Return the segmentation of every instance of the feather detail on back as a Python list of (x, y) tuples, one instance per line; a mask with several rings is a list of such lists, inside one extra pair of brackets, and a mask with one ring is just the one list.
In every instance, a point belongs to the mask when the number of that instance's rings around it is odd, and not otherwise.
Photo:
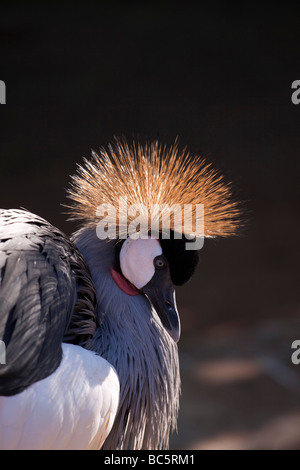
[[(72, 185), (67, 194), (73, 202), (69, 207), (72, 220), (79, 220), (86, 225), (95, 226), (102, 219), (97, 213), (98, 206), (106, 204), (108, 209), (112, 209), (105, 220), (112, 225), (116, 219), (117, 237), (127, 238), (129, 224), (136, 217), (137, 211), (129, 214), (127, 208), (133, 206), (138, 211), (140, 219), (148, 225), (154, 220), (161, 228), (163, 217), (169, 217), (171, 230), (188, 235), (191, 234), (208, 237), (227, 237), (235, 234), (240, 223), (240, 209), (232, 197), (231, 185), (224, 182), (224, 178), (201, 156), (192, 156), (186, 148), (180, 151), (176, 142), (168, 148), (161, 145), (157, 141), (144, 145), (137, 143), (131, 145), (116, 138), (115, 146), (110, 145), (107, 151), (101, 147), (99, 154), (93, 151), (91, 160), (84, 159), (84, 165), (78, 167), (78, 174), (72, 177)], [(192, 209), (187, 218), (187, 224), (183, 224), (181, 213), (176, 213), (177, 207), (180, 212), (186, 203), (192, 205)], [(204, 229), (197, 234), (197, 227), (203, 225), (203, 213), (196, 211), (196, 204), (204, 204)], [(174, 210), (170, 217), (170, 211), (173, 205)]]
[(44, 378), (59, 366), (62, 354), (61, 345), (62, 341), (75, 343), (84, 346), (93, 335), (96, 328), (95, 310), (96, 298), (95, 290), (87, 264), (74, 244), (59, 230), (43, 219), (25, 210), (8, 210), (0, 209), (0, 339), (6, 344), (6, 364), (0, 366), (0, 395), (11, 395), (22, 391), (32, 383)]

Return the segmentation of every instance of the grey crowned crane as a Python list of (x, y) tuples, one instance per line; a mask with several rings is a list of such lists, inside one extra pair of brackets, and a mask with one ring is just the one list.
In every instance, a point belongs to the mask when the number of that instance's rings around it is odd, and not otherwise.
[[(71, 218), (81, 221), (81, 228), (69, 238), (45, 220), (25, 210), (0, 210), (0, 340), (6, 351), (0, 366), (0, 449), (168, 449), (170, 432), (176, 428), (180, 390), (180, 379), (177, 344), (180, 334), (180, 323), (175, 300), (174, 286), (185, 284), (194, 273), (198, 260), (198, 250), (185, 248), (194, 241), (190, 235), (210, 237), (235, 235), (239, 222), (239, 207), (232, 197), (230, 185), (200, 157), (192, 157), (185, 149), (180, 151), (176, 143), (167, 149), (156, 142), (143, 145), (118, 140), (106, 150), (102, 149), (79, 167), (69, 190)], [(174, 205), (180, 208), (187, 204), (192, 206), (188, 231), (181, 218), (171, 214), (169, 232), (164, 232), (163, 219)], [(193, 207), (203, 203), (204, 213), (200, 212), (204, 229), (201, 234), (194, 231), (200, 216)], [(148, 228), (143, 236), (135, 236), (130, 230), (131, 225)], [(149, 231), (150, 218), (158, 223), (155, 235)], [(101, 226), (108, 234), (107, 238), (99, 236)]]

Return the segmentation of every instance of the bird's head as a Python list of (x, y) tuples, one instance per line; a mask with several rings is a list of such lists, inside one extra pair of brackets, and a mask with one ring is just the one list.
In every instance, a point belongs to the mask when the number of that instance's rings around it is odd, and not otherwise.
[[(79, 167), (78, 174), (73, 177), (73, 184), (68, 193), (73, 202), (71, 206), (71, 219), (83, 221), (83, 227), (95, 230), (99, 239), (105, 236), (115, 241), (115, 256), (110, 268), (110, 274), (119, 288), (129, 296), (142, 295), (146, 297), (158, 315), (162, 324), (176, 343), (180, 337), (180, 322), (175, 299), (175, 286), (185, 284), (194, 273), (198, 260), (198, 247), (188, 248), (187, 243), (193, 243), (192, 237), (199, 239), (234, 235), (240, 224), (240, 212), (237, 203), (232, 199), (231, 186), (200, 156), (192, 157), (185, 149), (180, 152), (176, 143), (168, 149), (161, 146), (156, 142), (143, 146), (139, 144), (130, 146), (125, 142), (117, 140), (115, 147), (110, 146), (108, 152), (102, 149), (99, 155), (93, 152), (91, 161), (85, 160), (85, 165)], [(134, 227), (140, 226), (139, 237), (132, 233), (132, 223)], [(165, 220), (170, 221), (166, 236), (163, 224)], [(152, 221), (156, 227), (153, 232)], [(190, 211), (185, 212), (187, 205)], [(202, 211), (198, 210), (198, 206), (202, 207)]]
[(111, 267), (110, 271), (113, 278), (119, 287), (128, 295), (136, 295), (141, 294), (145, 295), (150, 303), (156, 311), (164, 327), (176, 343), (179, 339), (180, 335), (180, 322), (175, 299), (175, 289), (171, 277), (170, 268), (167, 257), (164, 255), (160, 241), (157, 239), (149, 236), (146, 238), (136, 238), (128, 237), (116, 251), (116, 257), (114, 263)]

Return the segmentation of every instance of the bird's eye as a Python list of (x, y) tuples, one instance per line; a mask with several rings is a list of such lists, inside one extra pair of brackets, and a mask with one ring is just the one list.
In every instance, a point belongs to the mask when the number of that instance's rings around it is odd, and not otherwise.
[(154, 259), (154, 265), (156, 269), (162, 269), (166, 267), (166, 263), (165, 259), (160, 256)]

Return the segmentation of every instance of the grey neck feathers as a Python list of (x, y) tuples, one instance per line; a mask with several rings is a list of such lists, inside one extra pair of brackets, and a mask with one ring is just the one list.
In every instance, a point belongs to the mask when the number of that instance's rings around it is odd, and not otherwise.
[(97, 313), (99, 325), (91, 344), (91, 348), (107, 360), (117, 371), (120, 382), (120, 401), (118, 413), (112, 430), (104, 444), (103, 449), (168, 449), (170, 431), (176, 429), (179, 402), (180, 386), (179, 364), (177, 346), (164, 329), (157, 315), (143, 295), (131, 296), (124, 293), (115, 283), (110, 274), (109, 269), (113, 260), (115, 241), (98, 240), (95, 229), (80, 229), (73, 238), (84, 257), (90, 269), (96, 290), (98, 307)]

